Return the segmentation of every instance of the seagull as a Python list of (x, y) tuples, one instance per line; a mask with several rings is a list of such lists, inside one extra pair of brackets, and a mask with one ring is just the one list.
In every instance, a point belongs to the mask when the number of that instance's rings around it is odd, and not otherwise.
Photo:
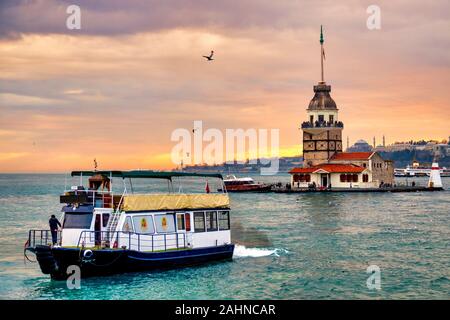
[(205, 58), (209, 61), (215, 60), (213, 59), (214, 51), (211, 51), (211, 54), (208, 56), (202, 56)]

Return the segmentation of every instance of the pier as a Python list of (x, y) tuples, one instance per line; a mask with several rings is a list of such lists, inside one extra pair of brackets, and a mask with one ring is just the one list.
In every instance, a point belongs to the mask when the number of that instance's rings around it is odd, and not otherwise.
[(375, 188), (341, 188), (323, 189), (301, 188), (296, 188), (276, 187), (271, 189), (271, 192), (278, 193), (315, 193), (346, 192), (360, 193), (365, 192), (426, 192), (441, 191), (445, 190), (441, 187), (435, 187), (413, 186), (395, 186), (397, 187)]

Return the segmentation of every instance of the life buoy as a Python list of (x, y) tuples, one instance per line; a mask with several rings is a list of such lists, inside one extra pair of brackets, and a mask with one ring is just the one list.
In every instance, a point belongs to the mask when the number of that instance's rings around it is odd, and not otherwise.
[(93, 251), (89, 249), (87, 251), (86, 249), (83, 253), (83, 257), (85, 260), (89, 260), (92, 259), (93, 255)]

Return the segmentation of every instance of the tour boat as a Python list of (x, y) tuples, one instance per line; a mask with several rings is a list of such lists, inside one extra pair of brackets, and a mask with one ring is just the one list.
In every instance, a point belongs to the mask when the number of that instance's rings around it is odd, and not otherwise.
[[(64, 192), (60, 197), (63, 215), (61, 220), (62, 228), (58, 231), (57, 244), (52, 244), (51, 230), (30, 230), (25, 249), (34, 253), (43, 273), (48, 274), (55, 279), (66, 279), (70, 274), (67, 268), (78, 265), (82, 277), (178, 267), (220, 260), (232, 260), (234, 246), (231, 242), (230, 208), (229, 199), (226, 189), (220, 193), (211, 193), (206, 179), (206, 190), (201, 193), (177, 193), (173, 191), (173, 178), (178, 177), (217, 179), (223, 185), (222, 175), (178, 172), (164, 172), (135, 170), (133, 171), (75, 171), (71, 173), (72, 177), (80, 177), (80, 185), (74, 186)], [(169, 189), (168, 193), (156, 193), (136, 194), (127, 190), (127, 179), (145, 179), (166, 179)], [(113, 193), (112, 184), (113, 180), (123, 180), (123, 191), (118, 194)], [(89, 187), (81, 186), (84, 177), (88, 177)]]
[[(431, 171), (432, 169), (431, 167), (415, 166), (409, 166), (409, 165), (405, 168), (398, 168), (394, 169), (394, 175), (397, 177), (423, 177), (430, 176)], [(441, 177), (449, 177), (450, 175), (450, 170), (444, 167), (439, 169)]]
[(249, 177), (238, 178), (233, 175), (227, 175), (224, 180), (223, 179), (227, 192), (267, 192), (271, 190), (271, 184), (257, 183), (251, 178)]

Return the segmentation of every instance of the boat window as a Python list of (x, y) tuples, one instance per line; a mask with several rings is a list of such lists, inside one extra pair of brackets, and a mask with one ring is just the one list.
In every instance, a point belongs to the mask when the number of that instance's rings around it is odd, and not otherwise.
[(133, 221), (134, 229), (136, 233), (147, 234), (152, 234), (155, 232), (153, 222), (153, 218), (150, 214), (146, 216), (135, 216), (133, 217)]
[(174, 214), (161, 214), (153, 216), (155, 217), (156, 232), (160, 233), (168, 233), (175, 232), (175, 220)]
[(217, 223), (217, 212), (215, 211), (208, 211), (210, 212), (206, 212), (206, 223), (207, 231), (216, 231), (218, 230)]
[(127, 217), (124, 222), (122, 230), (125, 232), (133, 232), (133, 227), (132, 222), (130, 217)]
[(63, 228), (68, 229), (90, 229), (91, 224), (93, 215), (92, 213), (65, 213), (64, 217)]
[(184, 214), (177, 214), (177, 230), (185, 230), (185, 223)]
[(219, 230), (229, 230), (230, 228), (230, 224), (229, 211), (219, 211)]
[(205, 232), (205, 219), (204, 212), (194, 212), (194, 231), (197, 232)]
[(110, 214), (108, 213), (104, 213), (102, 216), (102, 224), (104, 228), (107, 227), (108, 222), (110, 217)]

